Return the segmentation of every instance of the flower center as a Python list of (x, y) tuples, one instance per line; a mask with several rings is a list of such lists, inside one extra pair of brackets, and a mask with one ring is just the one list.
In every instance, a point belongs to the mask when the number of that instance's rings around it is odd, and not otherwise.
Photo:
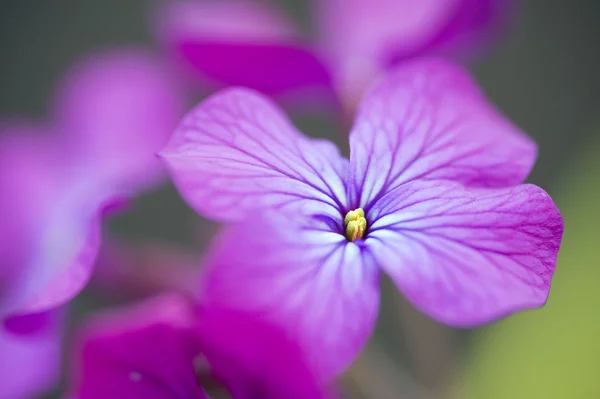
[(349, 241), (354, 242), (355, 240), (363, 238), (367, 228), (367, 221), (364, 212), (362, 208), (358, 208), (347, 213), (344, 219), (345, 236)]

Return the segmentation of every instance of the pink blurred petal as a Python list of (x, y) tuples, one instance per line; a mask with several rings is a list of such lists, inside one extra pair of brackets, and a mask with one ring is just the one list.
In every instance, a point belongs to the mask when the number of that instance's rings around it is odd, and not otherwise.
[(460, 0), (454, 14), (448, 23), (420, 49), (414, 49), (412, 53), (405, 52), (401, 49), (390, 52), (388, 56), (390, 64), (394, 64), (407, 58), (425, 54), (442, 54), (455, 58), (465, 59), (476, 58), (478, 54), (484, 53), (487, 47), (503, 33), (516, 5), (513, 0)]
[(70, 145), (73, 156), (79, 156), (80, 168), (94, 168), (97, 176), (127, 187), (131, 190), (155, 183), (162, 173), (161, 165), (155, 155), (164, 145), (183, 113), (183, 100), (170, 71), (153, 55), (141, 49), (124, 49), (95, 54), (74, 65), (59, 88), (55, 103), (55, 121), (69, 141), (64, 144)]
[(45, 198), (52, 198), (54, 194), (54, 179), (49, 179), (47, 175), (53, 176), (53, 171), (57, 166), (50, 154), (54, 152), (47, 141), (37, 137), (36, 127), (21, 125), (3, 124), (0, 139), (0, 185), (3, 195), (0, 195), (0, 260), (0, 304), (14, 289), (13, 281), (22, 271), (22, 265), (31, 249), (29, 238), (35, 231), (37, 222), (47, 209), (50, 201), (44, 201)]
[(194, 337), (195, 313), (184, 298), (172, 295), (164, 295), (131, 307), (123, 311), (106, 312), (90, 322), (82, 332), (75, 356), (71, 397), (80, 399), (131, 398), (165, 399), (169, 398), (206, 398), (194, 372), (193, 362), (199, 351), (198, 340)]
[(398, 51), (411, 52), (428, 42), (450, 19), (459, 5), (459, 0), (317, 0), (317, 18), (322, 48), (328, 58), (342, 96), (357, 98), (360, 94), (385, 66), (390, 51)]
[(159, 62), (143, 51), (125, 50), (95, 55), (78, 64), (68, 75), (57, 96), (52, 126), (44, 129), (43, 139), (27, 133), (28, 127), (4, 126), (11, 132), (0, 144), (3, 170), (15, 171), (14, 175), (4, 172), (0, 177), (1, 188), (12, 194), (10, 199), (4, 197), (0, 202), (0, 209), (10, 217), (0, 225), (0, 236), (4, 263), (0, 269), (0, 283), (8, 287), (0, 290), (0, 313), (2, 317), (43, 312), (67, 301), (77, 294), (88, 281), (98, 250), (100, 240), (101, 218), (106, 212), (155, 182), (162, 173), (162, 166), (155, 154), (165, 143), (181, 112), (181, 99), (168, 71)]
[(199, 313), (199, 334), (204, 355), (214, 375), (226, 386), (233, 398), (300, 399), (310, 398), (315, 399), (328, 397), (311, 370), (302, 360), (304, 355), (294, 341), (288, 338), (285, 332), (255, 315), (234, 310), (205, 307)]
[(411, 57), (443, 53), (453, 57), (463, 57), (482, 49), (494, 34), (498, 34), (501, 23), (506, 16), (509, 0), (317, 0), (317, 19), (323, 51), (328, 55), (331, 68), (335, 73), (336, 83), (346, 103), (356, 102), (375, 76), (395, 63)]
[(58, 313), (54, 312), (44, 324), (43, 328), (35, 328), (35, 332), (25, 335), (13, 334), (6, 329), (0, 328), (0, 399), (28, 399), (45, 393), (57, 385), (60, 373), (61, 355), (61, 330), (60, 326), (62, 319)]
[(297, 105), (312, 106), (337, 104), (328, 70), (311, 48), (304, 43), (298, 30), (290, 20), (277, 9), (267, 3), (239, 0), (235, 1), (177, 1), (168, 3), (162, 8), (158, 19), (159, 33), (161, 40), (170, 53), (194, 75), (205, 89), (213, 89), (223, 86), (243, 86), (252, 88), (277, 97), (287, 103), (293, 102)]
[(117, 397), (172, 398), (201, 399), (207, 397), (201, 386), (201, 378), (208, 377), (225, 386), (235, 398), (287, 399), (292, 398), (325, 398), (321, 388), (311, 371), (301, 361), (302, 355), (298, 347), (277, 328), (254, 316), (228, 309), (203, 307), (198, 313), (188, 300), (176, 294), (165, 294), (129, 307), (104, 313), (91, 320), (83, 330), (73, 365), (70, 397), (82, 399)]
[[(46, 226), (49, 230), (42, 232), (39, 253), (31, 259), (32, 263), (28, 265), (31, 275), (27, 275), (20, 288), (21, 292), (17, 296), (14, 312), (22, 314), (43, 312), (68, 302), (84, 288), (90, 277), (100, 245), (100, 223), (99, 216), (91, 214), (88, 218), (82, 215), (80, 223), (70, 223), (68, 215), (59, 215), (57, 220)], [(57, 225), (64, 222), (64, 228)], [(80, 219), (76, 214), (75, 219)]]
[(457, 326), (470, 327), (492, 321), (514, 312), (542, 306), (546, 301), (555, 267), (563, 229), (562, 217), (548, 194), (538, 187), (527, 185), (503, 189), (466, 188), (458, 183), (439, 181), (409, 183), (390, 192), (375, 204), (370, 215), (376, 222), (371, 225), (366, 245), (369, 250), (407, 298), (418, 308), (438, 321)]
[(161, 153), (182, 196), (202, 215), (225, 221), (240, 220), (251, 212), (269, 208), (288, 209), (299, 207), (306, 212), (316, 208), (336, 219), (344, 205), (347, 160), (342, 158), (339, 151), (331, 142), (307, 138), (295, 128), (278, 107), (262, 95), (246, 89), (231, 88), (223, 90), (207, 99), (191, 111), (182, 121), (167, 146)]
[(295, 218), (264, 219), (256, 216), (245, 223), (229, 227), (216, 241), (206, 261), (207, 269), (202, 290), (203, 298), (209, 306), (225, 306), (257, 314), (282, 328), (299, 342), (309, 363), (322, 381), (329, 381), (340, 374), (353, 361), (371, 333), (376, 319), (379, 301), (378, 277), (379, 272), (372, 259), (361, 255), (362, 249), (358, 244), (348, 242), (342, 234), (328, 231), (325, 223), (307, 216), (299, 215)]
[(23, 131), (21, 127), (12, 127), (8, 130), (18, 134), (7, 134), (0, 144), (0, 151), (6, 155), (1, 158), (2, 169), (14, 172), (2, 179), (2, 189), (11, 193), (10, 200), (2, 201), (3, 214), (8, 215), (0, 229), (7, 237), (1, 244), (12, 251), (3, 251), (2, 271), (13, 269), (0, 305), (0, 313), (3, 317), (28, 313), (38, 313), (63, 303), (78, 292), (87, 280), (98, 246), (97, 236), (99, 227), (98, 214), (99, 206), (110, 198), (110, 193), (92, 184), (72, 185), (67, 162), (60, 147), (46, 137), (36, 137)]
[(366, 95), (361, 105), (350, 137), (351, 157), (351, 179), (350, 196), (367, 210), (378, 197), (408, 182), (419, 179), (451, 179), (470, 186), (487, 187), (500, 187), (520, 184), (529, 173), (534, 163), (537, 153), (536, 145), (492, 106), (466, 72), (458, 66), (440, 59), (420, 59), (406, 62), (380, 80)]

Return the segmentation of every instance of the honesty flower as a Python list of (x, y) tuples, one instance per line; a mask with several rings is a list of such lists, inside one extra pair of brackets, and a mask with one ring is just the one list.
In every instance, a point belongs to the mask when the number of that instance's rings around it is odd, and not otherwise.
[(0, 235), (2, 239), (0, 254), (0, 317), (43, 312), (67, 301), (79, 292), (88, 280), (99, 247), (101, 217), (106, 208), (154, 184), (163, 172), (162, 166), (153, 154), (161, 147), (181, 114), (182, 103), (168, 73), (158, 61), (144, 51), (130, 50), (100, 54), (85, 60), (69, 72), (58, 93), (48, 125), (41, 128), (24, 124), (3, 126), (0, 147), (0, 184), (2, 195), (0, 202)]
[(292, 101), (306, 105), (336, 104), (336, 92), (347, 106), (354, 107), (364, 89), (377, 74), (403, 59), (424, 54), (441, 53), (461, 57), (481, 48), (499, 30), (510, 2), (503, 0), (315, 0), (313, 15), (318, 34), (314, 39), (305, 36), (284, 13), (268, 3), (249, 0), (215, 1), (184, 1), (167, 2), (157, 15), (160, 39), (169, 51), (206, 86), (239, 85), (254, 88), (285, 102)]
[(301, 362), (302, 358), (299, 348), (278, 329), (252, 316), (231, 310), (203, 308), (197, 311), (181, 296), (166, 294), (129, 308), (102, 315), (87, 325), (82, 334), (76, 357), (72, 398), (82, 399), (107, 398), (164, 398), (199, 399), (208, 398), (207, 391), (224, 388), (235, 399), (263, 398), (268, 399), (307, 398), (326, 398), (309, 369)]
[(475, 326), (520, 310), (541, 306), (546, 301), (563, 230), (562, 218), (549, 195), (534, 185), (520, 185), (530, 171), (536, 155), (536, 145), (491, 107), (475, 84), (462, 69), (443, 60), (429, 59), (408, 62), (384, 77), (364, 97), (350, 135), (350, 160), (343, 157), (331, 142), (304, 137), (272, 102), (248, 89), (228, 89), (214, 95), (190, 112), (182, 121), (162, 155), (182, 196), (201, 214), (224, 222), (238, 222), (223, 233), (209, 256), (204, 295), (206, 302), (254, 310), (284, 326), (301, 341), (313, 365), (317, 364), (324, 379), (338, 373), (351, 362), (371, 332), (377, 315), (379, 272), (386, 272), (412, 304), (437, 320), (456, 326)]

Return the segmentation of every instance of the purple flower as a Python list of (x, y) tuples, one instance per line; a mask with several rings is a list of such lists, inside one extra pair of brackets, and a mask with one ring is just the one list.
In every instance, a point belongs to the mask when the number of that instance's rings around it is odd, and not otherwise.
[(100, 243), (101, 217), (107, 208), (155, 184), (164, 172), (154, 153), (162, 147), (181, 113), (182, 107), (178, 91), (172, 83), (168, 71), (149, 54), (135, 49), (100, 54), (87, 59), (73, 68), (59, 89), (48, 123), (41, 127), (21, 123), (4, 125), (0, 145), (0, 186), (3, 194), (0, 200), (0, 239), (0, 318), (16, 315), (45, 312), (69, 300), (81, 290), (89, 278)]
[(550, 196), (534, 185), (522, 185), (536, 158), (536, 145), (491, 106), (476, 85), (461, 68), (440, 59), (412, 60), (382, 78), (363, 98), (350, 137), (350, 160), (344, 158), (331, 142), (304, 137), (272, 102), (248, 89), (228, 89), (214, 95), (190, 112), (183, 120), (162, 155), (182, 196), (201, 214), (224, 222), (235, 222), (219, 237), (209, 257), (203, 298), (209, 303), (259, 311), (297, 337), (323, 379), (339, 373), (352, 361), (373, 329), (378, 309), (380, 271), (386, 272), (414, 306), (441, 322), (456, 326), (475, 326), (520, 310), (542, 306), (547, 299), (563, 229), (562, 219)]
[(182, 297), (170, 294), (165, 294), (132, 307), (99, 316), (83, 330), (75, 362), (72, 398), (82, 399), (107, 398), (162, 398), (197, 399), (207, 398), (205, 390), (224, 389), (237, 399), (263, 398), (267, 399), (308, 398), (325, 398), (325, 394), (317, 384), (310, 370), (301, 362), (302, 358), (299, 348), (278, 329), (251, 315), (229, 310), (204, 308), (197, 311)]
[(206, 86), (225, 85), (239, 85), (254, 88), (288, 103), (292, 101), (306, 105), (336, 104), (336, 93), (347, 106), (354, 108), (364, 89), (379, 72), (404, 59), (425, 54), (449, 54), (460, 58), (477, 52), (500, 28), (510, 2), (499, 0), (316, 0), (313, 15), (318, 34), (313, 40), (304, 35), (288, 17), (271, 5), (252, 0), (206, 1), (184, 1), (171, 2), (157, 13), (160, 39), (168, 50)]

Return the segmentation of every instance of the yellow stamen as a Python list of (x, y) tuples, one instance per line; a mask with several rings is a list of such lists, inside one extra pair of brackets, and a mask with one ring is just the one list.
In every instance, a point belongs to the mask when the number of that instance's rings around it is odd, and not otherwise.
[(355, 210), (348, 212), (344, 219), (345, 236), (349, 241), (354, 242), (355, 240), (363, 238), (367, 228), (367, 221), (364, 212), (360, 207)]

